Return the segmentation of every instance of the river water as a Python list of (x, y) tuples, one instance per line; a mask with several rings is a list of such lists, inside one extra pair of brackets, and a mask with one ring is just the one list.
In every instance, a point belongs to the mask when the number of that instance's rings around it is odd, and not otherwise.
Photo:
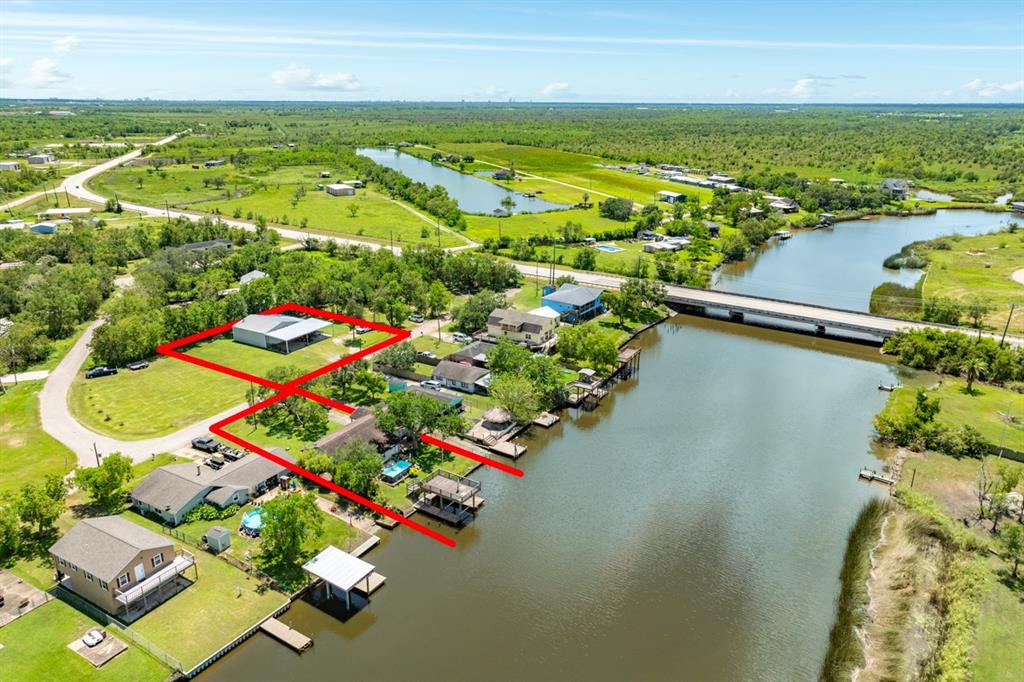
[(620, 384), (594, 413), (565, 412), (563, 422), (549, 431), (536, 429), (525, 442), (530, 450), (519, 462), (526, 474), (521, 480), (490, 470), (477, 470), (487, 502), (474, 525), (454, 535), (459, 545), (454, 551), (401, 528), (367, 557), (388, 580), (369, 605), (345, 622), (301, 602), (281, 618), (316, 641), (300, 658), (269, 638), (255, 637), (205, 674), (211, 680), (250, 680), (344, 678), (367, 680), (621, 679), (812, 680), (825, 650), (846, 534), (862, 503), (879, 490), (856, 480), (859, 466), (875, 462), (870, 450), (871, 419), (886, 399), (876, 386), (892, 374), (873, 348), (699, 318), (677, 317), (637, 340), (643, 349), (639, 379)]
[(512, 213), (534, 213), (570, 208), (565, 205), (528, 197), (473, 175), (461, 173), (448, 168), (394, 149), (360, 148), (357, 153), (370, 159), (379, 164), (399, 171), (415, 181), (424, 183), (429, 186), (438, 185), (444, 186), (450, 197), (457, 201), (461, 209), (468, 213), (491, 214), (496, 210), (502, 210), (501, 200), (511, 195), (515, 203)]
[(931, 215), (904, 217), (883, 217), (838, 223), (831, 228), (809, 231), (796, 231), (791, 239), (781, 242), (773, 238), (761, 248), (755, 257), (725, 266), (720, 272), (714, 288), (728, 291), (864, 311), (868, 310), (871, 291), (882, 282), (892, 281), (913, 287), (923, 272), (919, 270), (907, 269), (897, 271), (883, 268), (884, 259), (912, 242), (955, 233), (974, 235), (990, 232), (1008, 224), (1013, 218), (1012, 214), (957, 209), (939, 211)]
[[(299, 602), (281, 618), (317, 642), (302, 657), (260, 634), (204, 673), (210, 681), (305, 679), (426, 680), (560, 679), (571, 680), (815, 680), (831, 624), (846, 533), (862, 504), (881, 489), (857, 481), (859, 466), (878, 464), (871, 448), (871, 420), (887, 398), (876, 385), (893, 380), (895, 369), (871, 347), (681, 315), (634, 341), (644, 348), (639, 377), (617, 386), (594, 413), (564, 412), (562, 423), (547, 431), (535, 429), (524, 439), (530, 451), (518, 461), (526, 475), (519, 480), (488, 469), (476, 472), (487, 502), (474, 525), (454, 534), (459, 546), (451, 550), (403, 528), (388, 534), (367, 558), (389, 580), (368, 605), (347, 618)], [(788, 243), (766, 247), (753, 261), (728, 268), (718, 285), (725, 289), (865, 309), (871, 288), (887, 278), (913, 283), (917, 276), (884, 271), (880, 262), (908, 242), (950, 232), (977, 233), (997, 228), (1006, 217), (975, 211), (946, 211), (932, 216), (843, 223), (829, 230), (797, 233)]]

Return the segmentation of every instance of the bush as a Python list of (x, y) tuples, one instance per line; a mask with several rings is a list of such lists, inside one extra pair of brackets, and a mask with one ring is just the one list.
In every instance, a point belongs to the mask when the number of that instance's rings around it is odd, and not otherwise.
[(609, 198), (600, 204), (599, 212), (602, 217), (620, 221), (627, 221), (630, 217), (632, 210), (632, 202), (624, 198)]
[(185, 518), (185, 523), (193, 523), (199, 521), (211, 521), (227, 519), (233, 516), (238, 512), (240, 508), (238, 504), (232, 504), (222, 509), (208, 503), (202, 503), (189, 512)]

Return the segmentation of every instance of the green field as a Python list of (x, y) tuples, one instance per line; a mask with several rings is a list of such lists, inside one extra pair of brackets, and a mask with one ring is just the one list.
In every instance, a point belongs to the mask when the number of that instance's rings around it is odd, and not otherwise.
[[(965, 392), (966, 385), (964, 381), (943, 376), (940, 386), (928, 390), (930, 396), (940, 398), (939, 422), (951, 426), (968, 424), (976, 428), (988, 442), (1009, 448), (1024, 453), (1024, 397), (1017, 392), (987, 384), (975, 383), (973, 395)], [(898, 414), (909, 412), (914, 402), (915, 388), (906, 387), (893, 391), (884, 409), (885, 413)], [(1002, 415), (1015, 415), (1016, 421), (1010, 424)]]
[(975, 660), (975, 679), (981, 682), (1012, 682), (1018, 679), (1024, 667), (1024, 600), (1020, 587), (1015, 591), (996, 577), (1001, 570), (1006, 571), (1005, 566), (1000, 569), (1000, 562), (993, 559), (989, 564), (992, 569), (987, 590), (982, 598), (977, 638), (977, 652)]
[[(153, 360), (149, 368), (138, 372), (122, 371), (117, 375), (90, 380), (77, 376), (69, 395), (69, 405), (76, 418), (93, 430), (127, 440), (137, 440), (164, 435), (243, 403), (247, 384), (239, 379), (175, 359), (160, 357)], [(195, 346), (188, 351), (191, 355), (263, 377), (273, 368), (284, 365), (309, 371), (348, 354), (351, 350), (344, 342), (350, 338), (346, 326), (340, 326), (338, 335), (294, 352), (287, 356), (241, 344), (222, 338)], [(387, 338), (384, 332), (371, 332), (359, 337), (366, 346)]]
[(466, 219), (468, 224), (467, 235), (477, 241), (501, 236), (511, 238), (526, 238), (532, 236), (554, 237), (558, 235), (558, 228), (568, 222), (580, 223), (588, 234), (621, 229), (628, 227), (629, 223), (613, 220), (600, 216), (596, 206), (590, 209), (573, 209), (540, 213), (517, 214), (507, 218), (472, 214), (467, 214)]
[(1011, 304), (1016, 304), (1018, 312), (1011, 318), (1010, 333), (1024, 334), (1024, 284), (1010, 278), (1015, 271), (1024, 269), (1024, 230), (1013, 233), (1006, 231), (993, 234), (962, 238), (943, 238), (927, 243), (931, 246), (920, 251), (929, 261), (924, 281), (923, 298), (940, 297), (966, 301), (977, 295), (991, 304), (992, 310), (983, 320), (987, 326), (1001, 331), (1005, 326)]
[[(188, 163), (163, 166), (158, 172), (145, 168), (119, 168), (92, 181), (93, 189), (106, 196), (117, 196), (123, 200), (154, 206), (170, 205), (187, 209), (248, 219), (261, 216), (272, 224), (319, 233), (362, 237), (381, 242), (394, 240), (396, 244), (438, 244), (438, 230), (432, 222), (423, 219), (400, 203), (370, 189), (359, 189), (353, 197), (336, 197), (316, 189), (316, 184), (336, 182), (347, 178), (351, 172), (346, 169), (331, 168), (332, 178), (319, 179), (320, 170), (329, 170), (318, 166), (287, 166), (268, 172), (248, 175), (229, 164), (218, 167), (193, 169)], [(447, 230), (440, 229), (440, 243), (443, 247), (463, 245), (467, 241)], [(203, 182), (215, 179), (224, 180), (221, 189)], [(306, 193), (296, 201), (296, 191), (301, 185)], [(350, 213), (349, 206), (357, 206), (356, 216)]]
[(39, 420), (38, 395), (44, 381), (31, 381), (8, 386), (5, 394), (0, 394), (0, 450), (3, 454), (0, 458), (0, 494), (17, 490), (26, 483), (39, 481), (47, 474), (65, 475), (77, 465), (77, 456), (58, 441), (43, 431)]
[(129, 648), (101, 668), (97, 668), (66, 646), (89, 630), (102, 626), (60, 600), (52, 600), (0, 629), (0, 667), (6, 680), (71, 680), (119, 682), (129, 680), (133, 682), (160, 681), (169, 678), (170, 670), (129, 642)]

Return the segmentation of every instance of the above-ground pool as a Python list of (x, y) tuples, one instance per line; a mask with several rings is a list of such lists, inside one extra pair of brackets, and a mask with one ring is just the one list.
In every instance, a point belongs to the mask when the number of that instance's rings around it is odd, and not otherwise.
[(251, 531), (257, 531), (261, 529), (263, 524), (262, 514), (260, 509), (253, 509), (243, 515), (241, 521), (242, 527)]
[(598, 244), (594, 247), (601, 251), (608, 253), (618, 253), (626, 250), (613, 244)]
[(412, 465), (409, 461), (403, 459), (395, 462), (384, 468), (382, 472), (382, 477), (386, 483), (395, 483), (399, 481), (407, 475)]

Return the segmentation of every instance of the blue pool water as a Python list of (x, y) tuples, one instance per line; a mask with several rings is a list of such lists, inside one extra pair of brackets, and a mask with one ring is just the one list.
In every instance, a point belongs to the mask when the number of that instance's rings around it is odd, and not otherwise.
[(243, 515), (241, 522), (242, 526), (250, 530), (257, 530), (261, 529), (263, 522), (261, 511), (257, 509), (256, 510), (252, 510)]
[(403, 459), (392, 464), (385, 468), (382, 473), (385, 478), (394, 479), (400, 476), (406, 472), (411, 468), (412, 463)]
[(601, 251), (608, 253), (617, 253), (626, 250), (620, 247), (610, 244), (598, 244), (594, 247)]

